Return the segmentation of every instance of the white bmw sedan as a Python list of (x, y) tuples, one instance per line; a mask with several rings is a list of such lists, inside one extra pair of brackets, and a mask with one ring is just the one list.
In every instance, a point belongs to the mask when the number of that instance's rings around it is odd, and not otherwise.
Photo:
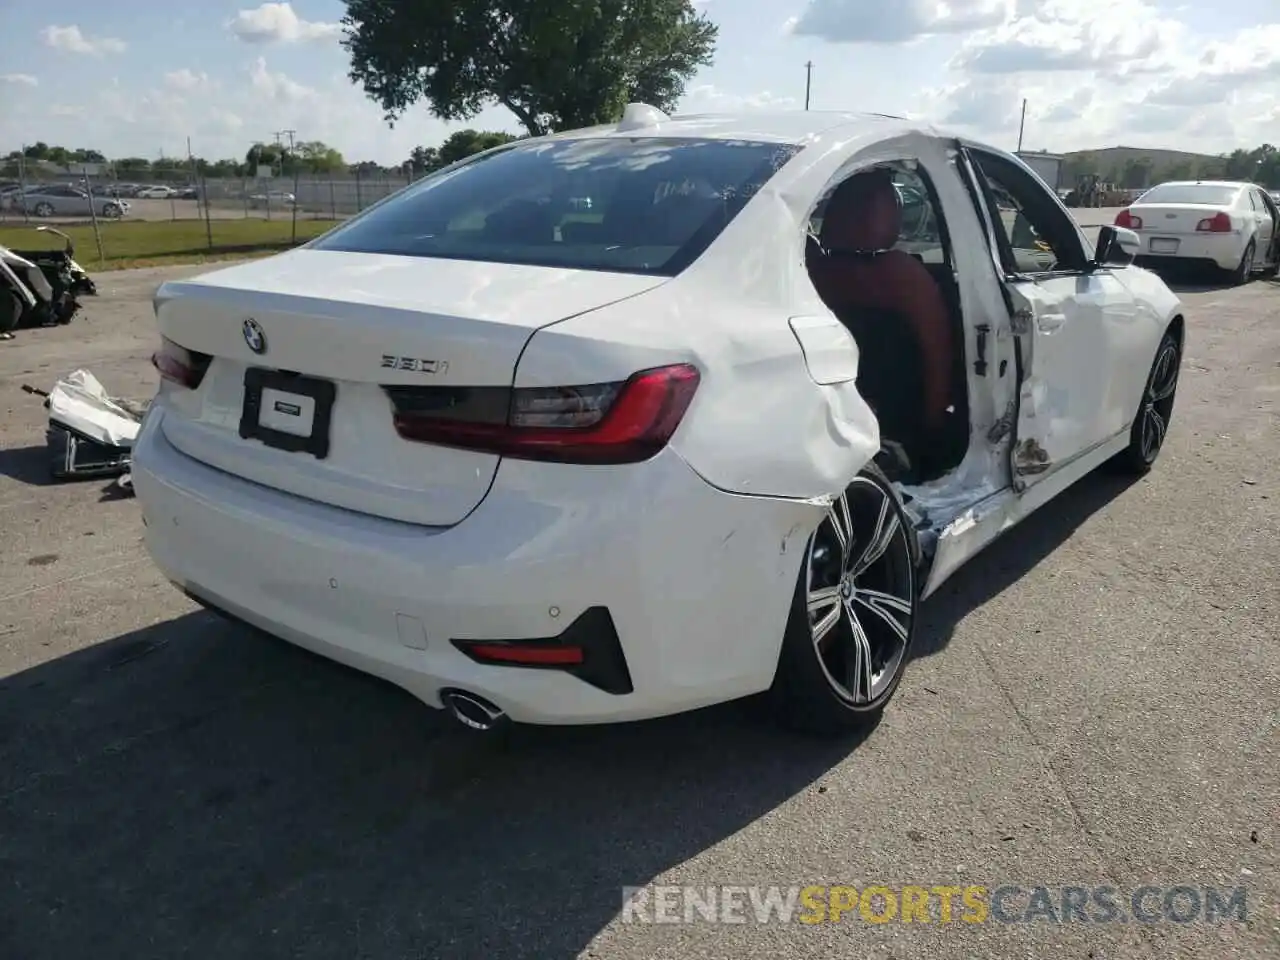
[[(293, 252), (161, 286), (154, 301), (162, 343), (153, 360), (163, 381), (134, 448), (134, 480), (150, 555), (173, 583), (201, 604), (398, 685), (476, 729), (515, 722), (570, 724), (647, 718), (765, 693), (784, 722), (801, 730), (836, 734), (871, 722), (894, 694), (909, 658), (922, 600), (1002, 532), (1105, 462), (1139, 473), (1154, 464), (1170, 421), (1185, 336), (1181, 304), (1156, 275), (1132, 265), (1139, 238), (1108, 226), (1094, 248), (1055, 195), (1014, 155), (893, 118), (821, 113), (675, 117), (634, 104), (619, 124), (510, 143), (436, 173)], [(904, 226), (903, 196), (929, 204), (929, 231)]]
[(1196, 263), (1227, 273), (1236, 284), (1247, 283), (1259, 274), (1275, 275), (1280, 263), (1280, 208), (1270, 194), (1254, 184), (1222, 181), (1170, 182), (1151, 188), (1117, 216), (1115, 225), (1138, 232), (1143, 241), (1139, 262), (1158, 268), (1175, 262)]

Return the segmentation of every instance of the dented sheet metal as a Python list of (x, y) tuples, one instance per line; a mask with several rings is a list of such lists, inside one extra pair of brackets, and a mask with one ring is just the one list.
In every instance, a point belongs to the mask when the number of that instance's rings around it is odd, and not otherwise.
[(88, 371), (80, 369), (59, 380), (49, 393), (48, 404), (50, 420), (72, 429), (84, 436), (106, 446), (130, 447), (140, 430), (140, 419), (108, 395), (102, 384)]
[(28, 386), (23, 388), (28, 392), (45, 397), (45, 405), (49, 412), (46, 439), (50, 456), (50, 472), (57, 480), (121, 475), (130, 468), (132, 446), (140, 429), (144, 409), (110, 397), (93, 373), (80, 369), (62, 378), (47, 392)]

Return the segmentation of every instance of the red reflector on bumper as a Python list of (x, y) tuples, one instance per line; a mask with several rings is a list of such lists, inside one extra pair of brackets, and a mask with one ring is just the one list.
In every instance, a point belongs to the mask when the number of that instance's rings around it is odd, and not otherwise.
[(504, 663), (555, 666), (570, 666), (584, 663), (584, 653), (580, 647), (561, 646), (555, 647), (514, 644), (467, 644), (465, 648), (467, 653), (477, 659)]

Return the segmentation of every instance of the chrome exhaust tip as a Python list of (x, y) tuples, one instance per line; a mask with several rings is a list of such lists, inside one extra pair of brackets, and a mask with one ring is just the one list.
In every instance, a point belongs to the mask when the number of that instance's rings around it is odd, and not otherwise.
[(450, 689), (441, 691), (440, 697), (445, 708), (456, 721), (469, 729), (481, 732), (491, 731), (507, 722), (508, 718), (504, 711), (480, 696), (463, 691)]

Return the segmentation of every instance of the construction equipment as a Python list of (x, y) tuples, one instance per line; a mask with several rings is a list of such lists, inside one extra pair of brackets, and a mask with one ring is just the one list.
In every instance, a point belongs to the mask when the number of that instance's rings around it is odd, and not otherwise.
[(1129, 192), (1119, 188), (1113, 183), (1101, 180), (1099, 174), (1082, 174), (1077, 177), (1076, 186), (1064, 199), (1065, 206), (1072, 207), (1097, 208), (1127, 205)]
[(1096, 174), (1080, 174), (1076, 180), (1076, 187), (1068, 193), (1064, 201), (1067, 207), (1074, 207), (1095, 208), (1100, 206), (1099, 197), (1100, 177)]

